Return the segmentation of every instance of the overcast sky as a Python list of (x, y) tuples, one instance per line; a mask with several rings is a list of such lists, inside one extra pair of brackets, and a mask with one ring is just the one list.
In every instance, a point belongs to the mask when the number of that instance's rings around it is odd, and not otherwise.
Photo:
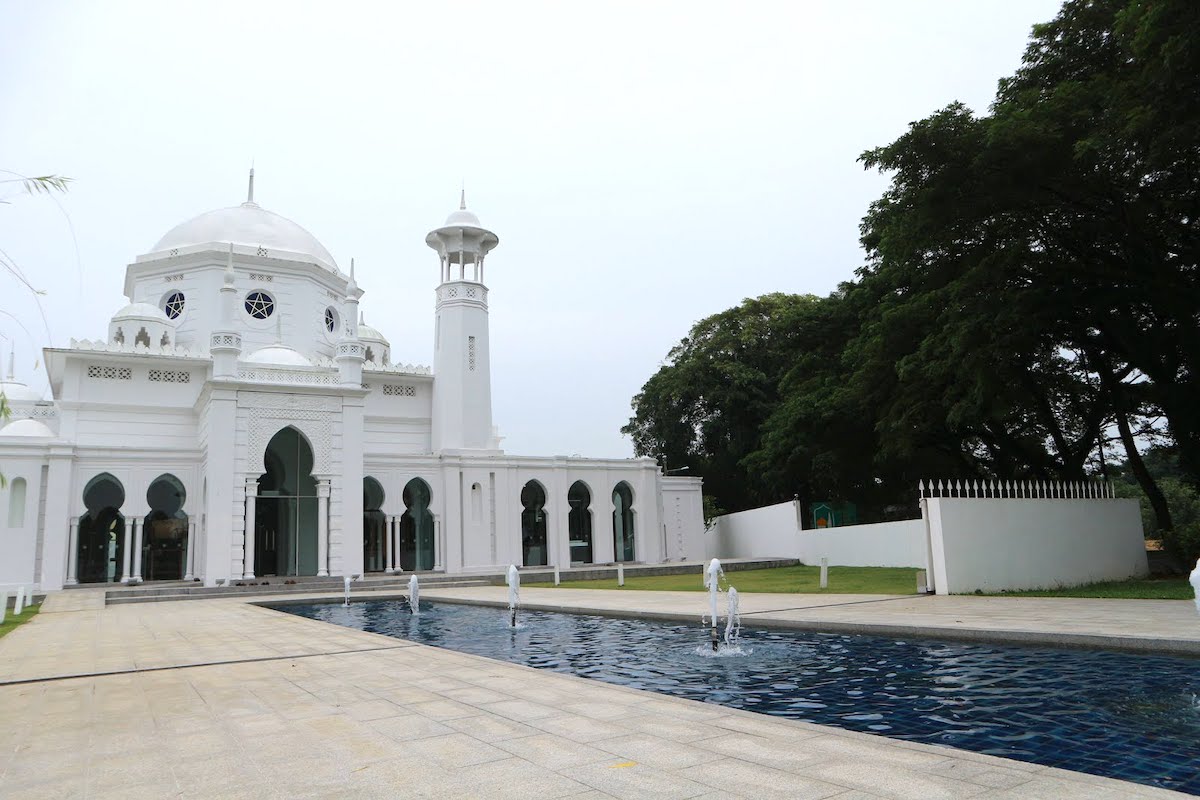
[(639, 2), (484, 3), (38, 2), (0, 0), (0, 170), (73, 177), (70, 192), (54, 201), (0, 190), (0, 246), (41, 288), (49, 333), (26, 291), (0, 274), (0, 333), (16, 342), (19, 378), (44, 388), (40, 348), (106, 335), (108, 318), (122, 305), (123, 268), (181, 220), (244, 200), (247, 168), (255, 160), (257, 202), (311, 230), (345, 269), (355, 256), (367, 321), (390, 338), (395, 361), (431, 364), (437, 262), (423, 239), (455, 206), (465, 179), (469, 206), (502, 241), (488, 261), (494, 414), (510, 454), (630, 456), (633, 446), (618, 430), (630, 418), (630, 400), (695, 321), (768, 291), (826, 294), (863, 262), (857, 227), (867, 207), (885, 188), (885, 177), (863, 171), (856, 157), (901, 135), (907, 124), (957, 99), (985, 112), (1000, 78), (1016, 69), (1032, 25), (1053, 18), (1059, 3), (1046, 0), (902, 0), (761, 3)]

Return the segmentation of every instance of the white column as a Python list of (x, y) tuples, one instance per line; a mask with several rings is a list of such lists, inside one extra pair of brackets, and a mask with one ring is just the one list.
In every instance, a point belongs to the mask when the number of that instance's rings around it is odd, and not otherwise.
[(67, 574), (66, 585), (77, 585), (77, 558), (79, 517), (70, 517), (70, 521), (68, 541), (68, 570)]
[(256, 513), (257, 479), (247, 477), (245, 481), (245, 506), (244, 545), (243, 550), (244, 556), (243, 579), (254, 579), (255, 546), (256, 530)]
[(444, 571), (443, 547), (441, 518), (437, 516), (434, 517), (435, 533), (435, 543), (434, 566), (434, 571)]
[(185, 561), (185, 572), (184, 579), (191, 582), (194, 578), (194, 565), (195, 541), (197, 526), (194, 520), (189, 519), (187, 537), (187, 541)]
[(394, 552), (393, 543), (395, 516), (390, 516), (385, 518), (385, 535), (386, 539), (385, 548), (385, 574), (394, 574)]
[(328, 479), (320, 479), (317, 486), (318, 496), (318, 576), (328, 576), (328, 511), (330, 492), (330, 483)]
[(133, 578), (135, 582), (140, 583), (144, 581), (143, 570), (143, 551), (145, 531), (144, 530), (145, 525), (143, 517), (140, 516), (134, 519), (134, 532), (133, 538), (134, 544), (133, 557), (134, 561), (133, 572)]
[(133, 548), (132, 539), (132, 526), (136, 523), (133, 521), (128, 521), (124, 527), (123, 548), (123, 559), (121, 583), (127, 584), (130, 583), (131, 569)]

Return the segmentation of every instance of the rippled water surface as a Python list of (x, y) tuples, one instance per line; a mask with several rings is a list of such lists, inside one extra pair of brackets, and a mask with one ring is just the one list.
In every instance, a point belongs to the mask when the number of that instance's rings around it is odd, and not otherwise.
[(1200, 794), (1200, 659), (849, 635), (743, 629), (738, 653), (712, 657), (701, 624), (688, 624), (523, 611), (518, 629), (509, 628), (506, 609), (421, 602), (421, 614), (413, 616), (404, 600), (336, 605), (281, 605), (280, 610), (359, 629), (502, 660), (753, 711), (898, 738), (945, 745)]

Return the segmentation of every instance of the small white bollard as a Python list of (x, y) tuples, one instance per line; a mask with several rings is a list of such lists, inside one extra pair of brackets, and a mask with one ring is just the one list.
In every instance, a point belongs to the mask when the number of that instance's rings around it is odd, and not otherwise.
[(18, 616), (22, 613), (24, 597), (24, 586), (17, 588), (14, 604), (14, 616)]
[(26, 606), (31, 608), (34, 604), (34, 589), (31, 584), (27, 589)]
[(820, 588), (824, 589), (828, 588), (828, 558), (820, 558)]
[(617, 569), (617, 576), (618, 586), (622, 588), (625, 584), (625, 580), (624, 569), (622, 564), (618, 564)]
[(6, 617), (7, 609), (8, 591), (0, 591), (0, 623), (3, 623)]
[(559, 587), (560, 583), (560, 569), (557, 563), (554, 567), (554, 585)]
[(918, 570), (916, 574), (917, 594), (924, 594), (928, 593), (927, 582), (927, 574), (925, 570)]

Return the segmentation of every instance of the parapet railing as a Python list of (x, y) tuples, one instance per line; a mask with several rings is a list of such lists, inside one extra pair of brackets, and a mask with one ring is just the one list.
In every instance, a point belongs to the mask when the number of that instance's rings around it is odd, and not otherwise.
[(919, 498), (992, 498), (1015, 499), (1110, 499), (1115, 497), (1115, 488), (1111, 482), (1104, 480), (1066, 481), (1021, 480), (940, 480), (918, 481)]

